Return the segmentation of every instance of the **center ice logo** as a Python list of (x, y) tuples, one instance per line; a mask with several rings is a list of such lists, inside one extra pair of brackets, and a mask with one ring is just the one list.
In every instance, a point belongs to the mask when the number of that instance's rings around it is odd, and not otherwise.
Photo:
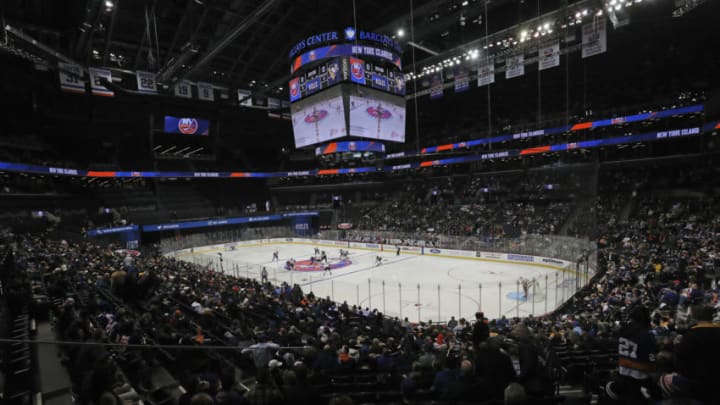
[(328, 110), (317, 110), (310, 114), (306, 115), (304, 121), (309, 124), (313, 124), (318, 122), (325, 118), (328, 114)]

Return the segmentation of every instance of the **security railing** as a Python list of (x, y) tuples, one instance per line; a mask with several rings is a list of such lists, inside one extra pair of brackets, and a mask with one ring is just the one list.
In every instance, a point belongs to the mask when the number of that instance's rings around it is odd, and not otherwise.
[[(553, 258), (566, 261), (564, 267), (539, 273), (534, 277), (488, 282), (463, 280), (457, 283), (448, 277), (439, 282), (414, 282), (391, 277), (381, 272), (360, 281), (348, 281), (339, 270), (329, 277), (319, 272), (287, 271), (283, 261), (260, 264), (243, 261), (242, 256), (229, 253), (233, 241), (264, 240), (269, 243), (282, 243), (266, 241), (273, 238), (287, 238), (292, 229), (288, 227), (273, 227), (195, 234), (176, 239), (162, 241), (160, 245), (163, 252), (205, 267), (210, 271), (219, 271), (239, 277), (261, 279), (264, 267), (269, 281), (276, 284), (299, 284), (306, 292), (364, 308), (377, 309), (387, 316), (419, 321), (447, 322), (451, 317), (471, 319), (476, 311), (483, 311), (489, 317), (535, 316), (551, 312), (568, 300), (589, 281), (597, 269), (595, 244), (589, 241), (554, 235), (532, 235), (506, 240), (484, 240), (477, 238), (436, 237), (424, 239), (415, 235), (391, 233), (324, 231), (308, 239), (360, 241), (368, 243), (381, 243), (390, 252), (400, 245), (421, 247), (428, 250), (433, 248), (539, 256), (546, 257), (552, 265)], [(360, 270), (371, 270), (374, 265), (370, 260), (376, 255), (364, 255), (359, 252), (353, 260)], [(396, 258), (387, 255), (387, 265), (407, 259), (409, 255)], [(210, 250), (201, 246), (226, 244)]]

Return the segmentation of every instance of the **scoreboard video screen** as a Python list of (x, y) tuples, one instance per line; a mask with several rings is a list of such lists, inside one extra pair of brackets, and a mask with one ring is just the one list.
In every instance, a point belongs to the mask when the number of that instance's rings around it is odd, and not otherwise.
[(322, 90), (341, 82), (345, 79), (340, 59), (336, 58), (315, 67), (292, 79), (289, 83), (290, 101), (293, 102), (309, 96)]
[(297, 102), (291, 105), (291, 116), (296, 148), (322, 143), (347, 136), (345, 113), (341, 88), (339, 86), (334, 88), (326, 90), (319, 94)]
[(387, 93), (358, 86), (354, 86), (349, 96), (349, 135), (359, 137), (396, 142), (405, 142), (405, 116), (406, 112), (405, 101), (402, 97), (392, 95)]

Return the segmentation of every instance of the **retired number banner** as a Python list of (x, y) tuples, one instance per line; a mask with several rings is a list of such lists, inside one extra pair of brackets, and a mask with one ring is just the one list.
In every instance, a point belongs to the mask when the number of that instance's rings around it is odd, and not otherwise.
[(606, 19), (602, 17), (591, 22), (587, 23), (582, 26), (582, 58), (586, 58), (592, 56), (604, 53), (607, 51)]
[(485, 86), (495, 82), (495, 66), (493, 60), (489, 60), (489, 61), (483, 64), (479, 65), (478, 70), (478, 87)]
[(543, 70), (559, 66), (560, 62), (560, 47), (559, 43), (555, 43), (550, 45), (546, 46), (540, 48), (538, 52), (538, 64), (539, 70)]
[(506, 59), (506, 71), (505, 73), (506, 79), (517, 77), (524, 75), (524, 55), (519, 55), (513, 56)]

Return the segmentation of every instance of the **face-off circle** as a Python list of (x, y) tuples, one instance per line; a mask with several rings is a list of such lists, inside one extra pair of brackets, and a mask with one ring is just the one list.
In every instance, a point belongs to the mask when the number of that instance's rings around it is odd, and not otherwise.
[[(315, 272), (324, 271), (324, 264), (317, 261), (313, 262), (309, 260), (299, 260), (295, 262), (293, 271), (310, 272)], [(348, 259), (343, 259), (336, 262), (330, 263), (331, 270), (333, 270), (349, 266), (353, 263)], [(286, 264), (285, 269), (290, 270)]]
[(327, 117), (329, 113), (328, 112), (327, 110), (318, 110), (310, 114), (306, 115), (304, 119), (304, 122), (309, 124), (313, 124), (318, 122)]
[(366, 112), (371, 116), (378, 119), (388, 119), (392, 117), (392, 115), (391, 111), (380, 106), (376, 107), (370, 107), (366, 109)]

